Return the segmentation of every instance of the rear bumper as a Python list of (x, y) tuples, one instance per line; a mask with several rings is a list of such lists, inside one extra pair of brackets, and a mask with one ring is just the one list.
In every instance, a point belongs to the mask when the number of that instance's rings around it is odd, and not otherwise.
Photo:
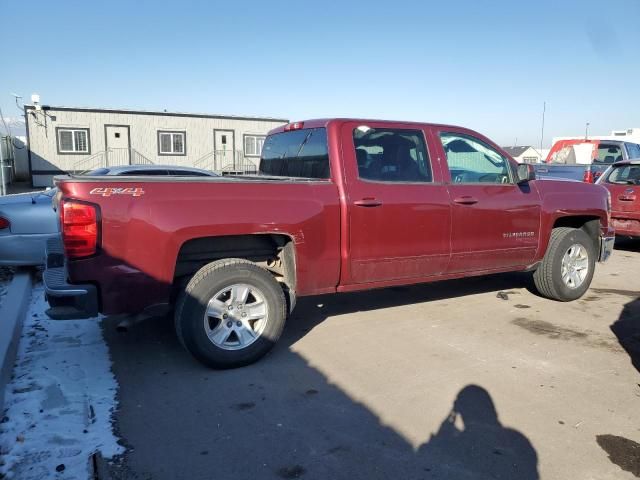
[(15, 266), (34, 266), (43, 265), (45, 261), (45, 252), (46, 244), (49, 239), (57, 237), (59, 233), (51, 233), (49, 234), (9, 234), (0, 236), (0, 265)]
[(43, 282), (47, 300), (51, 308), (46, 311), (47, 315), (55, 320), (92, 318), (98, 315), (98, 299), (97, 288), (90, 284), (71, 284), (66, 281), (68, 277), (61, 240), (58, 236), (47, 241), (46, 250), (46, 268), (43, 274)]
[(614, 245), (615, 241), (615, 232), (611, 229), (609, 229), (606, 234), (600, 236), (600, 249), (598, 261), (603, 262), (607, 261), (613, 252)]

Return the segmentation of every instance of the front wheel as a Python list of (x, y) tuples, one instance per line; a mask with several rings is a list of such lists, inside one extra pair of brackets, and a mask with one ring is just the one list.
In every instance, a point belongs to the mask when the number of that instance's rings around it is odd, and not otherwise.
[(534, 274), (534, 282), (539, 293), (546, 297), (561, 301), (570, 301), (580, 298), (588, 289), (591, 283), (595, 269), (596, 255), (593, 241), (584, 230), (565, 227), (559, 227), (552, 230), (551, 238), (545, 255), (541, 264)]
[(213, 262), (201, 268), (189, 282), (179, 297), (175, 314), (176, 332), (183, 345), (198, 360), (211, 368), (234, 368), (250, 364), (261, 358), (274, 346), (281, 334), (286, 320), (286, 303), (282, 287), (269, 272), (249, 261), (241, 259), (227, 259)]

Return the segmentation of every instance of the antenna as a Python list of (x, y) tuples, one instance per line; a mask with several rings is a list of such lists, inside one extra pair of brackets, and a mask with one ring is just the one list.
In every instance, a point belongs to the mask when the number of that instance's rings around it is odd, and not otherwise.
[(33, 104), (36, 110), (40, 110), (41, 109), (40, 100), (40, 95), (36, 93), (33, 93), (31, 96), (31, 101)]
[(540, 149), (541, 151), (543, 147), (544, 131), (545, 119), (546, 105), (546, 101), (544, 101), (543, 104), (542, 121), (541, 130)]

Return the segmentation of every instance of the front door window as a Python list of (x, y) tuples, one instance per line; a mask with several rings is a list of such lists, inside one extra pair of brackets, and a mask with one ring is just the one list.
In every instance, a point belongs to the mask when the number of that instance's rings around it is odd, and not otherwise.
[(470, 136), (452, 133), (441, 133), (440, 138), (446, 155), (452, 183), (466, 184), (471, 183), (480, 183), (499, 184), (512, 183), (512, 175), (508, 160), (494, 149), (483, 142)]

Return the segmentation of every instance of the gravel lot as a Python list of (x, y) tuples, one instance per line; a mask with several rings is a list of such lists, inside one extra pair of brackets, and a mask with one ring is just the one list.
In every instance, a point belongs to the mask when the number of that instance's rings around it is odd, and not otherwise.
[(139, 479), (340, 479), (438, 478), (445, 479), (625, 479), (640, 475), (640, 262), (640, 244), (628, 243), (621, 245), (607, 264), (598, 266), (592, 289), (579, 302), (556, 303), (531, 294), (529, 275), (513, 274), (370, 292), (302, 299), (275, 351), (258, 364), (234, 371), (210, 371), (193, 361), (177, 343), (170, 320), (150, 320), (121, 333), (116, 331), (116, 318), (102, 323), (119, 385), (116, 430), (129, 450), (109, 468), (114, 478)]

